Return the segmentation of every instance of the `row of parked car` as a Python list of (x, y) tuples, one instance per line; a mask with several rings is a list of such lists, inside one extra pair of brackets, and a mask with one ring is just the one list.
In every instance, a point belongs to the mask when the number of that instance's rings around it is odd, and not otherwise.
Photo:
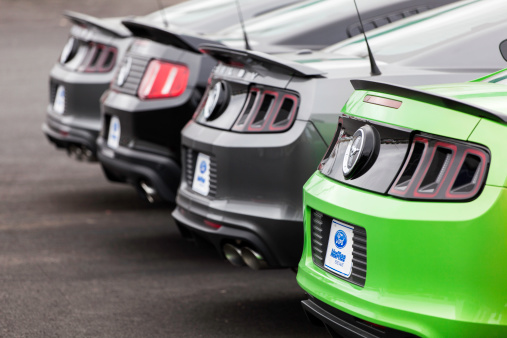
[(357, 0), (357, 8), (353, 0), (190, 0), (142, 17), (100, 19), (72, 12), (64, 14), (74, 23), (69, 39), (50, 75), (50, 101), (43, 130), (50, 141), (76, 159), (99, 162), (109, 181), (132, 184), (147, 201), (175, 204), (172, 216), (185, 239), (210, 242), (231, 264), (255, 269), (290, 268), (297, 270), (297, 282), (309, 294), (302, 307), (311, 321), (325, 326), (333, 337), (506, 337), (507, 274), (501, 263), (507, 256), (507, 179), (506, 175), (507, 71), (503, 71), (507, 57), (507, 3), (502, 0)]

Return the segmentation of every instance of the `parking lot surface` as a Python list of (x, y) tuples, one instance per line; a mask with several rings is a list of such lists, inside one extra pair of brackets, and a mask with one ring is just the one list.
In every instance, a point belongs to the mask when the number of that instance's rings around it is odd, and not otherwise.
[(60, 16), (64, 8), (104, 17), (134, 14), (145, 14), (157, 9), (157, 2), (126, 1), (0, 0), (0, 305), (0, 337), (281, 337), (325, 336), (324, 330), (308, 324), (299, 304), (305, 295), (297, 285), (294, 272), (287, 270), (252, 271), (245, 268), (235, 268), (220, 259), (212, 249), (193, 246), (181, 238), (170, 216), (171, 210), (166, 207), (148, 205), (139, 199), (132, 188), (107, 182), (97, 164), (80, 163), (68, 158), (62, 151), (56, 151), (46, 140), (41, 131), (48, 99), (48, 75), (67, 38), (70, 24)]

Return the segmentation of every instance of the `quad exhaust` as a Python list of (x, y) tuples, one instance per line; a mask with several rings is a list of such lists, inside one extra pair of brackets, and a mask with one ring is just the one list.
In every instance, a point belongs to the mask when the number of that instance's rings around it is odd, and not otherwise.
[(69, 157), (79, 161), (93, 162), (97, 160), (93, 153), (90, 149), (83, 145), (70, 145), (67, 149), (67, 153)]
[(245, 246), (240, 248), (232, 244), (228, 243), (223, 246), (223, 253), (225, 257), (232, 265), (237, 266), (247, 266), (255, 270), (259, 270), (264, 269), (268, 267), (267, 263), (261, 254), (250, 248)]

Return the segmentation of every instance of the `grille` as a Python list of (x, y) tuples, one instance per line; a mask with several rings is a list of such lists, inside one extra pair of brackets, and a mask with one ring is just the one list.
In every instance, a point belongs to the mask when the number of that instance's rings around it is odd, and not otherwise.
[[(198, 152), (189, 148), (184, 147), (184, 153), (185, 159), (184, 164), (185, 168), (184, 169), (185, 174), (186, 182), (189, 187), (192, 187), (193, 182), (196, 163)], [(210, 184), (208, 197), (215, 197), (217, 190), (217, 168), (216, 161), (214, 157), (210, 155)]]
[(312, 256), (314, 264), (334, 275), (340, 278), (362, 287), (364, 287), (366, 276), (367, 259), (366, 250), (366, 230), (359, 226), (354, 225), (353, 250), (352, 271), (350, 277), (348, 278), (343, 277), (324, 267), (324, 262), (328, 244), (329, 236), (333, 219), (330, 217), (312, 209), (311, 216), (311, 238)]
[(125, 82), (121, 87), (116, 84), (116, 78), (118, 74), (116, 74), (115, 78), (112, 83), (112, 89), (124, 93), (135, 96), (137, 95), (137, 91), (143, 76), (146, 68), (151, 58), (137, 55), (127, 55), (122, 61), (119, 66), (119, 70), (127, 61), (128, 57), (132, 58), (132, 62), (130, 70)]

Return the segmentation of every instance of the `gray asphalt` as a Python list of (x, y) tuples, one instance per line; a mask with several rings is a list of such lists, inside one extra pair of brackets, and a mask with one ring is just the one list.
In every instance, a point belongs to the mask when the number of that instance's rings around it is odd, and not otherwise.
[(256, 272), (243, 268), (235, 268), (220, 259), (212, 249), (195, 247), (181, 239), (166, 207), (153, 207), (142, 202), (131, 187), (107, 183), (97, 165), (74, 162), (61, 151), (56, 151), (44, 138), (40, 128), (48, 98), (48, 74), (67, 38), (69, 25), (60, 15), (65, 8), (100, 16), (144, 14), (157, 9), (157, 2), (115, 0), (104, 1), (96, 0), (69, 1), (57, 0), (0, 0), (0, 337), (251, 337), (266, 336), (281, 337), (326, 336), (323, 329), (314, 327), (307, 323), (299, 304), (304, 295), (295, 280), (295, 274), (289, 270)]

